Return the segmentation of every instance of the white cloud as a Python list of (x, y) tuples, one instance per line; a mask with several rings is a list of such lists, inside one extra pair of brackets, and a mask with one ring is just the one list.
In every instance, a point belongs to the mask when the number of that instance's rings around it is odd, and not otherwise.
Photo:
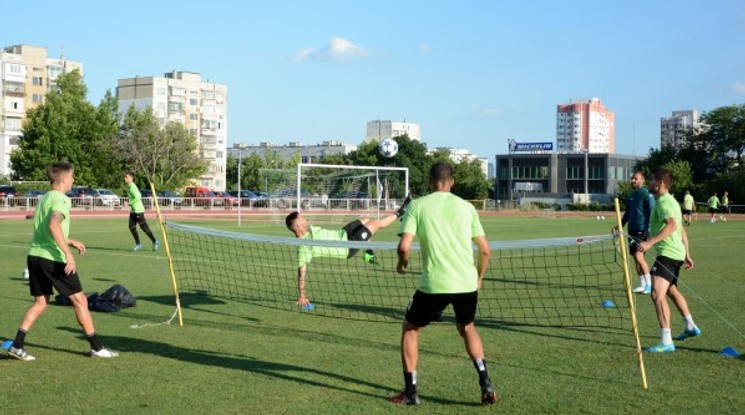
[(733, 88), (736, 93), (741, 95), (745, 95), (745, 82), (741, 82), (739, 81), (734, 83)]
[(323, 48), (304, 48), (297, 51), (294, 58), (295, 62), (320, 61), (345, 61), (356, 58), (365, 57), (371, 55), (369, 51), (353, 43), (347, 39), (339, 37), (335, 37), (330, 40), (329, 45)]
[(485, 119), (490, 118), (496, 118), (504, 114), (504, 111), (497, 108), (491, 107), (484, 107), (480, 105), (472, 105), (469, 111), (469, 113), (472, 117)]

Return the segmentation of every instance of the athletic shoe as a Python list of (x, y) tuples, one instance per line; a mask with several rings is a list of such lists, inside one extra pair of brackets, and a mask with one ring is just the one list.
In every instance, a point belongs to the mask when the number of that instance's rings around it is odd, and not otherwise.
[(640, 294), (645, 292), (647, 287), (646, 285), (640, 285), (632, 290), (634, 291), (632, 292)]
[(495, 392), (491, 382), (487, 380), (484, 384), (481, 385), (481, 405), (488, 405), (496, 403), (499, 398)]
[(651, 290), (651, 285), (645, 285), (645, 287), (643, 293), (644, 294), (648, 295), (651, 294), (652, 288)]
[(160, 245), (160, 241), (156, 240), (154, 243), (153, 247), (153, 251), (157, 251), (159, 249)]
[(8, 354), (13, 357), (20, 360), (27, 361), (32, 361), (36, 359), (35, 357), (27, 353), (24, 348), (16, 348), (12, 346), (8, 349)]
[(407, 208), (411, 201), (411, 196), (407, 195), (404, 201), (401, 206), (397, 209), (395, 213), (397, 217), (402, 217), (405, 213), (406, 208)]
[(364, 261), (370, 264), (375, 265), (379, 265), (379, 261), (378, 263), (376, 256), (374, 254), (364, 253), (363, 258)]
[(417, 393), (412, 394), (411, 396), (407, 396), (406, 392), (402, 392), (402, 393), (391, 398), (390, 401), (394, 404), (416, 405), (420, 405), (421, 401)]
[(141, 250), (142, 248), (143, 250), (143, 246), (142, 244), (138, 244), (133, 248), (133, 252), (136, 252)]
[(660, 343), (660, 344), (647, 348), (646, 351), (650, 353), (670, 353), (675, 351), (675, 345), (672, 343), (668, 344)]
[(90, 354), (91, 357), (100, 358), (111, 358), (119, 356), (119, 354), (118, 353), (104, 347), (101, 350), (97, 351), (91, 349)]
[(700, 336), (702, 333), (700, 329), (701, 328), (695, 327), (691, 330), (686, 329), (686, 330), (679, 335), (675, 337), (675, 340), (681, 341), (686, 339), (692, 337)]

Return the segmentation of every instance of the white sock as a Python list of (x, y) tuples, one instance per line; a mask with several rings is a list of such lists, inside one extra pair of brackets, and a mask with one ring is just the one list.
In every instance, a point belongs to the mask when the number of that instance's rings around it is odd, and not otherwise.
[(687, 330), (692, 330), (697, 327), (696, 326), (691, 315), (689, 314), (685, 316), (684, 317), (686, 329)]
[(664, 344), (672, 344), (673, 342), (670, 328), (662, 328), (661, 331), (661, 342)]
[(645, 286), (645, 279), (644, 275), (640, 275), (642, 274), (638, 275), (640, 282), (640, 286)]
[(644, 284), (647, 286), (651, 286), (651, 276), (650, 274), (646, 274), (643, 276), (644, 280)]

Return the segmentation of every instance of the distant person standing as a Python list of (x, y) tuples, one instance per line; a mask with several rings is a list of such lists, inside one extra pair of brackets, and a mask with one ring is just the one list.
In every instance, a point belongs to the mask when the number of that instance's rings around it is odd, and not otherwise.
[(160, 245), (159, 241), (155, 238), (147, 222), (144, 214), (145, 210), (144, 205), (141, 199), (141, 194), (134, 182), (134, 172), (129, 172), (125, 174), (124, 180), (127, 186), (128, 201), (130, 206), (129, 225), (129, 229), (134, 239), (136, 244), (132, 251), (139, 251), (143, 249), (137, 229), (138, 224), (153, 243), (153, 251), (157, 251)]
[(695, 201), (692, 195), (690, 195), (690, 191), (686, 190), (685, 195), (683, 201), (683, 218), (686, 226), (690, 226), (693, 212), (695, 211)]
[(657, 253), (656, 260), (651, 271), (653, 276), (652, 299), (656, 309), (661, 331), (661, 342), (657, 345), (647, 348), (648, 353), (668, 353), (676, 351), (671, 334), (671, 315), (666, 296), (671, 298), (685, 320), (685, 330), (674, 339), (680, 341), (690, 337), (701, 336), (701, 331), (694, 322), (688, 307), (687, 301), (678, 288), (679, 271), (683, 265), (687, 269), (693, 268), (694, 264), (690, 254), (687, 235), (685, 227), (681, 226), (682, 220), (681, 208), (669, 192), (672, 182), (672, 174), (667, 170), (659, 170), (653, 174), (650, 184), (650, 189), (654, 192), (657, 202), (651, 217), (651, 236), (649, 240), (641, 243), (639, 248), (643, 253), (655, 246)]
[(715, 223), (716, 221), (716, 215), (719, 211), (720, 200), (718, 198), (716, 193), (712, 193), (714, 194), (707, 200), (708, 210), (708, 211), (711, 215), (710, 223)]
[[(452, 304), (455, 315), (456, 327), (464, 342), (466, 350), (477, 371), (481, 393), (481, 404), (494, 404), (498, 399), (487, 371), (482, 342), (474, 324), (479, 292), (490, 258), (490, 248), (474, 206), (449, 192), (454, 184), (453, 169), (446, 163), (440, 162), (433, 165), (429, 174), (429, 185), (432, 193), (413, 202), (403, 220), (401, 238), (398, 248), (397, 272), (404, 273), (408, 263), (414, 237), (418, 237), (423, 260), (422, 271), (416, 291), (407, 308), (402, 326), (401, 343), (401, 356), (404, 374), (404, 392), (390, 399), (394, 404), (420, 405), (417, 389), (417, 371), (419, 335), (421, 329), (439, 318), (447, 306)], [(478, 250), (477, 265), (474, 265), (473, 242)]]
[(726, 191), (725, 190), (721, 200), (721, 213), (720, 218), (721, 220), (726, 222), (727, 221), (727, 217), (726, 215), (730, 213), (730, 202), (728, 196), (728, 192)]
[[(651, 278), (650, 271), (643, 252), (638, 251), (638, 243), (646, 241), (649, 235), (650, 219), (651, 213), (655, 205), (655, 201), (653, 197), (645, 186), (645, 177), (643, 172), (637, 171), (632, 176), (630, 181), (631, 185), (634, 190), (628, 197), (626, 210), (622, 218), (622, 227), (628, 225), (628, 232), (629, 250), (634, 259), (638, 276), (641, 284), (633, 290), (636, 293), (651, 294)], [(617, 226), (613, 226), (613, 232), (618, 231)]]
[(96, 334), (92, 317), (88, 308), (87, 296), (83, 291), (71, 247), (77, 250), (82, 255), (87, 251), (84, 243), (68, 238), (70, 226), (70, 199), (65, 195), (71, 188), (74, 181), (72, 164), (65, 162), (57, 162), (48, 167), (47, 173), (52, 189), (40, 199), (34, 215), (34, 226), (31, 246), (27, 259), (29, 274), (29, 288), (34, 301), (24, 315), (15, 338), (8, 351), (9, 356), (25, 361), (32, 361), (36, 359), (24, 349), (25, 337), (39, 317), (43, 314), (55, 289), (72, 303), (77, 320), (84, 332), (90, 345), (90, 357), (111, 358), (119, 354), (106, 348)]

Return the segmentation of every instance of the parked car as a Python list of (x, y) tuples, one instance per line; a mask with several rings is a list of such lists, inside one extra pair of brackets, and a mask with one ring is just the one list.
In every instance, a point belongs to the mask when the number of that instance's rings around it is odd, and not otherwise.
[(16, 204), (15, 198), (18, 194), (16, 190), (13, 186), (2, 185), (0, 188), (0, 206), (12, 206)]
[[(240, 191), (241, 206), (262, 207), (268, 207), (268, 202), (267, 197), (258, 194), (250, 190), (245, 189)], [(238, 192), (237, 190), (229, 191), (228, 192), (231, 196), (238, 197)]]
[(71, 204), (73, 207), (78, 206), (106, 206), (110, 207), (119, 206), (121, 202), (119, 196), (107, 189), (95, 189), (87, 187), (74, 187), (66, 193), (71, 199)]
[(225, 206), (238, 206), (239, 202), (239, 199), (228, 192), (226, 191), (213, 191), (217, 197), (223, 199), (224, 205)]
[(368, 192), (352, 190), (351, 191), (347, 191), (331, 196), (331, 198), (336, 199), (369, 199), (370, 195)]
[(38, 201), (46, 194), (46, 191), (37, 189), (27, 189), (21, 196), (17, 197), (16, 201), (17, 201), (19, 205), (24, 206), (34, 207), (38, 205)]
[[(158, 203), (162, 206), (171, 206), (178, 207), (182, 206), (183, 202), (183, 197), (174, 192), (170, 191), (156, 191), (156, 195), (158, 199)], [(152, 193), (150, 189), (142, 189), (141, 192), (143, 203), (147, 208), (153, 207), (153, 202)]]
[(197, 206), (224, 206), (224, 199), (216, 195), (213, 191), (206, 187), (202, 186), (188, 186), (184, 192), (185, 204)]
[[(297, 208), (297, 189), (283, 189), (270, 196), (273, 201), (272, 206), (280, 209), (291, 208)], [(302, 190), (300, 194), (301, 200), (301, 205), (303, 209), (307, 209), (310, 205), (309, 198), (312, 196), (306, 191)]]

